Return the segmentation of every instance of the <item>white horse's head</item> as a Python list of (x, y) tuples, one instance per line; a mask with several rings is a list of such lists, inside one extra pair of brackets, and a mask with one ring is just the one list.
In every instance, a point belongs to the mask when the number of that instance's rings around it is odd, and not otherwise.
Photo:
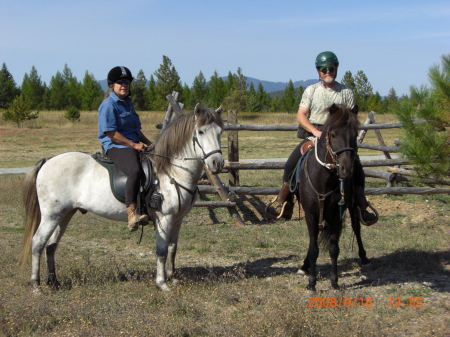
[(211, 172), (218, 173), (222, 170), (224, 163), (221, 148), (221, 136), (223, 129), (223, 123), (221, 115), (222, 111), (222, 106), (215, 110), (202, 108), (198, 103), (194, 109), (194, 116), (195, 124), (193, 138), (194, 150), (198, 156), (200, 156)]

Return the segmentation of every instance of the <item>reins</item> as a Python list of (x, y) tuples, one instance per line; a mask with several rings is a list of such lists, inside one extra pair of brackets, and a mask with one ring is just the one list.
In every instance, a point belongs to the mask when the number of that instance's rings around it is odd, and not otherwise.
[[(327, 197), (340, 190), (341, 198), (338, 204), (340, 208), (340, 217), (342, 221), (345, 216), (346, 205), (345, 204), (345, 196), (344, 179), (339, 177), (339, 171), (337, 174), (339, 178), (340, 182), (339, 186), (332, 190), (324, 194), (320, 193), (314, 186), (310, 178), (307, 166), (308, 162), (308, 158), (311, 151), (308, 151), (307, 156), (305, 160), (305, 172), (306, 178), (310, 186), (316, 195), (318, 199), (319, 203), (319, 229), (322, 230), (324, 229), (323, 222), (324, 202)], [(337, 157), (342, 153), (347, 151), (355, 153), (355, 149), (350, 147), (342, 148), (338, 150), (334, 151), (332, 148), (330, 143), (329, 132), (327, 132), (326, 139), (326, 150), (325, 161), (321, 161), (318, 155), (317, 148), (319, 137), (314, 138), (313, 143), (315, 158), (318, 163), (329, 170), (337, 169), (339, 165), (337, 161)], [(326, 163), (326, 159), (329, 155), (332, 162), (330, 163)]]
[[(210, 156), (216, 153), (222, 154), (221, 149), (214, 150), (206, 153), (198, 140), (197, 133), (198, 132), (196, 129), (194, 136), (193, 134), (192, 141), (195, 152), (196, 143), (203, 153), (203, 157), (182, 157), (182, 158), (166, 156), (157, 154), (156, 153), (146, 152), (146, 154), (160, 157), (164, 158), (184, 161), (189, 160), (198, 160), (204, 162)], [(182, 189), (188, 192), (192, 197), (191, 206), (195, 199), (195, 196), (198, 190), (198, 186), (195, 191), (193, 191), (179, 183), (175, 179), (171, 177), (169, 182), (174, 185), (177, 191), (177, 194), (179, 206), (179, 212), (181, 209), (181, 201), (180, 190)]]

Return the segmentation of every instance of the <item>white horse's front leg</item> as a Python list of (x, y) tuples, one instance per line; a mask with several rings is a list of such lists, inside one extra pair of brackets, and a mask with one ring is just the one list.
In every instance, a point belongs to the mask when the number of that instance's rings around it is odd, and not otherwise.
[(168, 248), (168, 258), (166, 262), (166, 275), (168, 280), (171, 280), (173, 277), (175, 269), (175, 260), (177, 248), (177, 243), (171, 243)]
[(156, 278), (156, 286), (160, 289), (164, 291), (168, 291), (171, 289), (167, 286), (166, 279), (166, 274), (165, 267), (167, 256), (167, 252), (166, 255), (157, 255), (157, 259)]
[(156, 273), (156, 286), (160, 289), (166, 291), (170, 290), (166, 283), (167, 279), (166, 272), (166, 264), (168, 252), (168, 247), (169, 243), (167, 229), (163, 227), (160, 222), (156, 224), (156, 254), (157, 258)]

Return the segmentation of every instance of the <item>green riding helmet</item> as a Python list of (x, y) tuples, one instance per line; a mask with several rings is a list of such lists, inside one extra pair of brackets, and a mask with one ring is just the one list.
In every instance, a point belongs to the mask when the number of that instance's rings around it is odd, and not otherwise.
[(337, 57), (333, 52), (329, 51), (324, 51), (317, 55), (315, 63), (316, 68), (318, 67), (335, 64), (336, 68), (339, 64), (338, 58)]

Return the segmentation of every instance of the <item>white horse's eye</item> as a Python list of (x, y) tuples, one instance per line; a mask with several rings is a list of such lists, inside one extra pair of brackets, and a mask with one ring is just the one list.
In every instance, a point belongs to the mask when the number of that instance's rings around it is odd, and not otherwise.
[(205, 133), (203, 131), (199, 130), (198, 129), (198, 134), (202, 135)]

